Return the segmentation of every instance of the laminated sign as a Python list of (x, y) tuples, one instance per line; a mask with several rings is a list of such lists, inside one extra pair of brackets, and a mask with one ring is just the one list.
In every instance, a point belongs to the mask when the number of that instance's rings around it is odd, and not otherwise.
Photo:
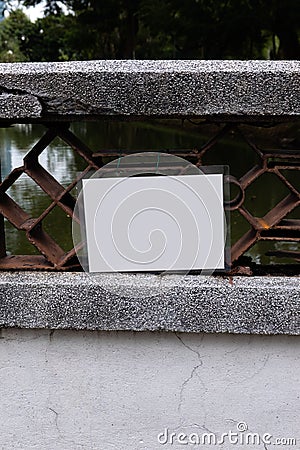
[(227, 229), (224, 211), (224, 173), (202, 173), (193, 175), (129, 176), (93, 178), (82, 180), (82, 209), (87, 259), (87, 271), (92, 272), (134, 272), (163, 271), (172, 272), (198, 270), (210, 271), (226, 269), (226, 244)]

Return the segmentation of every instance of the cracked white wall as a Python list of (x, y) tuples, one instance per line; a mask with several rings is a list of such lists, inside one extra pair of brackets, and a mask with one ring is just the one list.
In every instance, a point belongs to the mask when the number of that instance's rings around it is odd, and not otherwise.
[(275, 447), (279, 449), (300, 449), (300, 426), (299, 385), (300, 361), (299, 338), (287, 336), (256, 336), (236, 335), (113, 332), (91, 332), (2, 329), (0, 342), (1, 406), (0, 444), (2, 449), (75, 450), (79, 449), (106, 450), (145, 450), (191, 448), (253, 449), (274, 447), (263, 444), (258, 447), (250, 446), (175, 445), (158, 443), (157, 435), (168, 428), (169, 433), (214, 433), (218, 436), (230, 430), (235, 431), (238, 422), (246, 422), (249, 432), (268, 433), (277, 438), (288, 437), (297, 439), (297, 445)]

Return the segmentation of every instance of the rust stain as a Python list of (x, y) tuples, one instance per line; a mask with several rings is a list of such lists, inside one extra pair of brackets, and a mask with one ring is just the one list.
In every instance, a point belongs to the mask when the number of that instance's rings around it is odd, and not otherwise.
[(270, 225), (261, 218), (258, 218), (257, 220), (263, 228), (267, 230), (270, 229)]

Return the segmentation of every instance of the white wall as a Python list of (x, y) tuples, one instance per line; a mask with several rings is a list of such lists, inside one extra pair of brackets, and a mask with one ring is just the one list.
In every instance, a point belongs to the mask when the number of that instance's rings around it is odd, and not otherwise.
[(227, 442), (222, 446), (205, 445), (159, 444), (156, 436), (167, 428), (169, 432), (186, 433), (188, 440), (193, 432), (199, 434), (213, 432), (220, 439), (221, 433), (236, 432), (238, 422), (245, 422), (248, 426), (246, 433), (272, 434), (273, 438), (297, 438), (297, 445), (276, 446), (276, 449), (300, 449), (300, 427), (299, 384), (300, 362), (299, 338), (286, 336), (263, 336), (196, 334), (56, 331), (3, 329), (0, 342), (0, 388), (1, 400), (0, 443), (2, 449), (73, 450), (82, 449), (113, 450), (201, 448), (272, 449), (274, 445), (231, 445)]

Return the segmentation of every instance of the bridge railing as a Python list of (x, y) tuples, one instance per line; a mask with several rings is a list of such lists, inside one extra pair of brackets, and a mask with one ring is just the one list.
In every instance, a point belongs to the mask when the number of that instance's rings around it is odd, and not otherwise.
[[(104, 119), (140, 120), (164, 118), (188, 120), (196, 124), (206, 122), (218, 124), (218, 131), (202, 146), (185, 150), (175, 149), (175, 153), (201, 166), (205, 158), (212, 153), (220, 140), (233, 132), (238, 133), (255, 155), (255, 164), (239, 177), (232, 172), (229, 180), (235, 187), (237, 194), (229, 203), (229, 209), (237, 211), (248, 223), (248, 231), (233, 244), (231, 251), (233, 265), (238, 265), (241, 257), (260, 240), (275, 242), (282, 241), (292, 242), (299, 247), (300, 235), (300, 217), (291, 219), (287, 216), (300, 205), (300, 188), (290, 180), (287, 173), (300, 170), (300, 148), (276, 148), (271, 150), (262, 147), (244, 131), (244, 123), (260, 129), (274, 127), (283, 122), (294, 122), (300, 118), (300, 62), (218, 61), (93, 61), (91, 62), (2, 64), (0, 68), (0, 119), (2, 127), (20, 123), (37, 123), (45, 125), (45, 132), (25, 156), (22, 165), (14, 168), (2, 181), (0, 188), (0, 269), (20, 269), (73, 270), (79, 268), (75, 248), (65, 252), (43, 227), (43, 222), (55, 207), (59, 207), (72, 218), (76, 200), (71, 191), (85, 174), (102, 166), (104, 158), (114, 156), (113, 151), (103, 150), (94, 152), (70, 130), (70, 122)], [(63, 186), (39, 163), (39, 157), (57, 136), (85, 161), (85, 169), (67, 186)], [(257, 217), (246, 208), (247, 189), (261, 177), (271, 173), (281, 181), (287, 190), (286, 196), (261, 217)], [(50, 200), (49, 206), (37, 217), (32, 217), (6, 192), (25, 173), (43, 190)], [(40, 255), (8, 255), (6, 248), (4, 218), (26, 235), (29, 242), (37, 248)], [(278, 250), (274, 247), (273, 254), (300, 261), (300, 252)], [(270, 195), (263, 190), (259, 195)]]

